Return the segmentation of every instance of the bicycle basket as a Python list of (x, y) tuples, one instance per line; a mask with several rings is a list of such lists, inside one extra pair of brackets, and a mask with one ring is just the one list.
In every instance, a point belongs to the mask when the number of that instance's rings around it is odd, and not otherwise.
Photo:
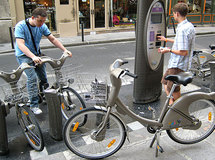
[(78, 88), (76, 89), (79, 91), (86, 103), (94, 103), (97, 105), (105, 105), (107, 100), (110, 88), (108, 84), (107, 83), (107, 79), (98, 75), (95, 75), (83, 73), (81, 74), (77, 74), (75, 78), (75, 84)]
[(51, 84), (52, 84), (56, 87), (58, 87), (58, 85), (64, 86), (68, 83), (72, 84), (74, 82), (74, 78), (80, 70), (81, 66), (75, 66), (71, 64), (72, 65), (67, 65), (60, 68), (53, 69), (53, 67), (51, 70), (47, 71), (48, 82)]
[[(29, 99), (26, 82), (26, 80), (22, 80), (20, 81), (15, 81), (11, 83), (4, 83), (4, 84), (0, 86), (0, 97), (2, 97), (4, 101), (4, 102), (17, 103), (27, 103)], [(39, 94), (34, 92), (36, 91), (34, 90), (32, 90), (31, 93), (32, 96), (36, 96)], [(36, 85), (37, 88), (37, 82), (36, 84), (32, 84), (32, 85)]]

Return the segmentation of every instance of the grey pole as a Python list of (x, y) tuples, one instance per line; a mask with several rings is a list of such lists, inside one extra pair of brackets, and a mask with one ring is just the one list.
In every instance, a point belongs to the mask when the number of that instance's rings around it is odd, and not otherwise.
[(44, 90), (46, 101), (48, 106), (49, 118), (49, 133), (52, 138), (59, 141), (62, 140), (62, 119), (60, 99), (58, 95), (59, 93), (54, 89), (48, 89)]
[(138, 0), (137, 16), (136, 43), (135, 63), (135, 67), (134, 71), (138, 78), (134, 80), (134, 88), (133, 95), (135, 104), (143, 104), (151, 102), (158, 100), (162, 92), (162, 86), (160, 82), (163, 74), (163, 56), (158, 52), (158, 48), (165, 46), (165, 43), (158, 40), (157, 36), (161, 35), (166, 36), (166, 27), (165, 0)]
[(5, 120), (6, 114), (5, 105), (3, 104), (1, 100), (0, 101), (0, 156), (1, 156), (5, 155), (9, 153), (8, 144), (7, 130), (6, 123), (6, 118)]
[(213, 62), (209, 62), (210, 66), (211, 73), (210, 78), (211, 81), (210, 86), (210, 90), (211, 92), (215, 92), (215, 61), (211, 61)]

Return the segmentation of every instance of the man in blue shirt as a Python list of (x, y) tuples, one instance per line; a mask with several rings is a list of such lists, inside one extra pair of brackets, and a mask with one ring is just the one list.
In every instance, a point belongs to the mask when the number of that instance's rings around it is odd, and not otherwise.
[[(164, 79), (167, 75), (171, 74), (175, 74), (189, 70), (191, 66), (193, 50), (194, 50), (195, 38), (195, 31), (194, 27), (186, 18), (189, 9), (186, 3), (177, 3), (173, 8), (173, 14), (174, 18), (178, 23), (177, 29), (176, 31), (176, 35), (174, 39), (168, 39), (163, 36), (158, 36), (159, 40), (173, 43), (172, 49), (164, 48), (159, 49), (159, 52), (163, 54), (168, 53), (170, 52), (171, 54), (169, 61), (168, 68), (161, 81), (164, 85), (164, 88), (167, 95), (169, 95), (173, 83)], [(173, 93), (173, 98), (169, 100), (171, 101), (169, 103), (170, 105), (177, 99), (181, 96), (180, 90), (180, 86), (177, 86), (174, 92)]]
[[(16, 37), (15, 53), (17, 60), (19, 64), (23, 63), (27, 63), (33, 65), (34, 65), (32, 62), (41, 64), (40, 51), (40, 46), (39, 46), (42, 36), (46, 36), (49, 40), (53, 44), (64, 52), (68, 52), (72, 57), (72, 53), (69, 51), (53, 36), (45, 23), (47, 16), (46, 10), (45, 10), (41, 8), (36, 8), (32, 13), (32, 17), (26, 20), (20, 21), (15, 27), (15, 39)], [(44, 85), (47, 84), (47, 77), (45, 68), (45, 64), (38, 66), (35, 67), (37, 68), (26, 69), (25, 72), (27, 76), (27, 85), (30, 101), (30, 107), (34, 114), (41, 114), (42, 112), (38, 104), (39, 99), (38, 95), (37, 78), (39, 79), (40, 88), (43, 88)], [(33, 36), (35, 43), (33, 42), (32, 37)], [(27, 23), (29, 25), (29, 29), (27, 25)], [(30, 29), (32, 33), (31, 37)]]

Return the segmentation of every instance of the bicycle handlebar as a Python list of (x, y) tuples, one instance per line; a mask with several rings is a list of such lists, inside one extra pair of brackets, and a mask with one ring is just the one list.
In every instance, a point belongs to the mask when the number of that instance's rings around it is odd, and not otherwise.
[(56, 68), (61, 68), (63, 65), (65, 61), (69, 56), (70, 58), (70, 54), (67, 52), (63, 52), (62, 56), (58, 59), (54, 59), (50, 57), (46, 56), (44, 56), (40, 57), (42, 61), (41, 65), (42, 64), (44, 63), (48, 63), (52, 66), (51, 67), (55, 69)]
[(125, 75), (127, 75), (131, 77), (136, 79), (138, 76), (135, 74), (128, 72), (126, 72)]
[(120, 66), (121, 66), (128, 63), (128, 61), (124, 61), (120, 59), (118, 59), (114, 61), (110, 66), (109, 71), (110, 69), (110, 74), (116, 77), (116, 78), (120, 78), (124, 76), (125, 75), (127, 75), (133, 78), (137, 78), (137, 75), (134, 74), (129, 72), (127, 69), (121, 69)]
[(22, 73), (25, 69), (32, 68), (34, 67), (32, 66), (30, 66), (30, 65), (26, 63), (22, 63), (16, 70), (10, 73), (8, 72), (0, 71), (0, 78), (4, 79), (5, 81), (9, 83), (14, 82), (19, 80), (22, 74)]

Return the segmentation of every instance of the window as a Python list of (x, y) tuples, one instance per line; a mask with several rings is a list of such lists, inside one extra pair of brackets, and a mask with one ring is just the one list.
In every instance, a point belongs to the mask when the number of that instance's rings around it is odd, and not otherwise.
[(206, 0), (205, 7), (205, 13), (211, 13), (212, 7), (212, 0)]
[(110, 26), (116, 27), (119, 26), (129, 26), (132, 25), (133, 27), (136, 20), (137, 4), (137, 0), (111, 0), (110, 8), (111, 18), (110, 22), (111, 20)]
[(202, 0), (187, 0), (187, 3), (189, 7), (189, 13), (201, 13), (202, 6), (200, 5), (202, 4), (201, 1)]
[(47, 14), (48, 14), (46, 22), (45, 22), (47, 26), (48, 26), (51, 31), (56, 30), (55, 21), (55, 5), (54, 1), (56, 0), (23, 0), (24, 4), (25, 19), (26, 18), (32, 17), (31, 16), (32, 11), (38, 7), (45, 8), (47, 10)]
[(69, 0), (60, 0), (60, 4), (62, 5), (69, 4)]

